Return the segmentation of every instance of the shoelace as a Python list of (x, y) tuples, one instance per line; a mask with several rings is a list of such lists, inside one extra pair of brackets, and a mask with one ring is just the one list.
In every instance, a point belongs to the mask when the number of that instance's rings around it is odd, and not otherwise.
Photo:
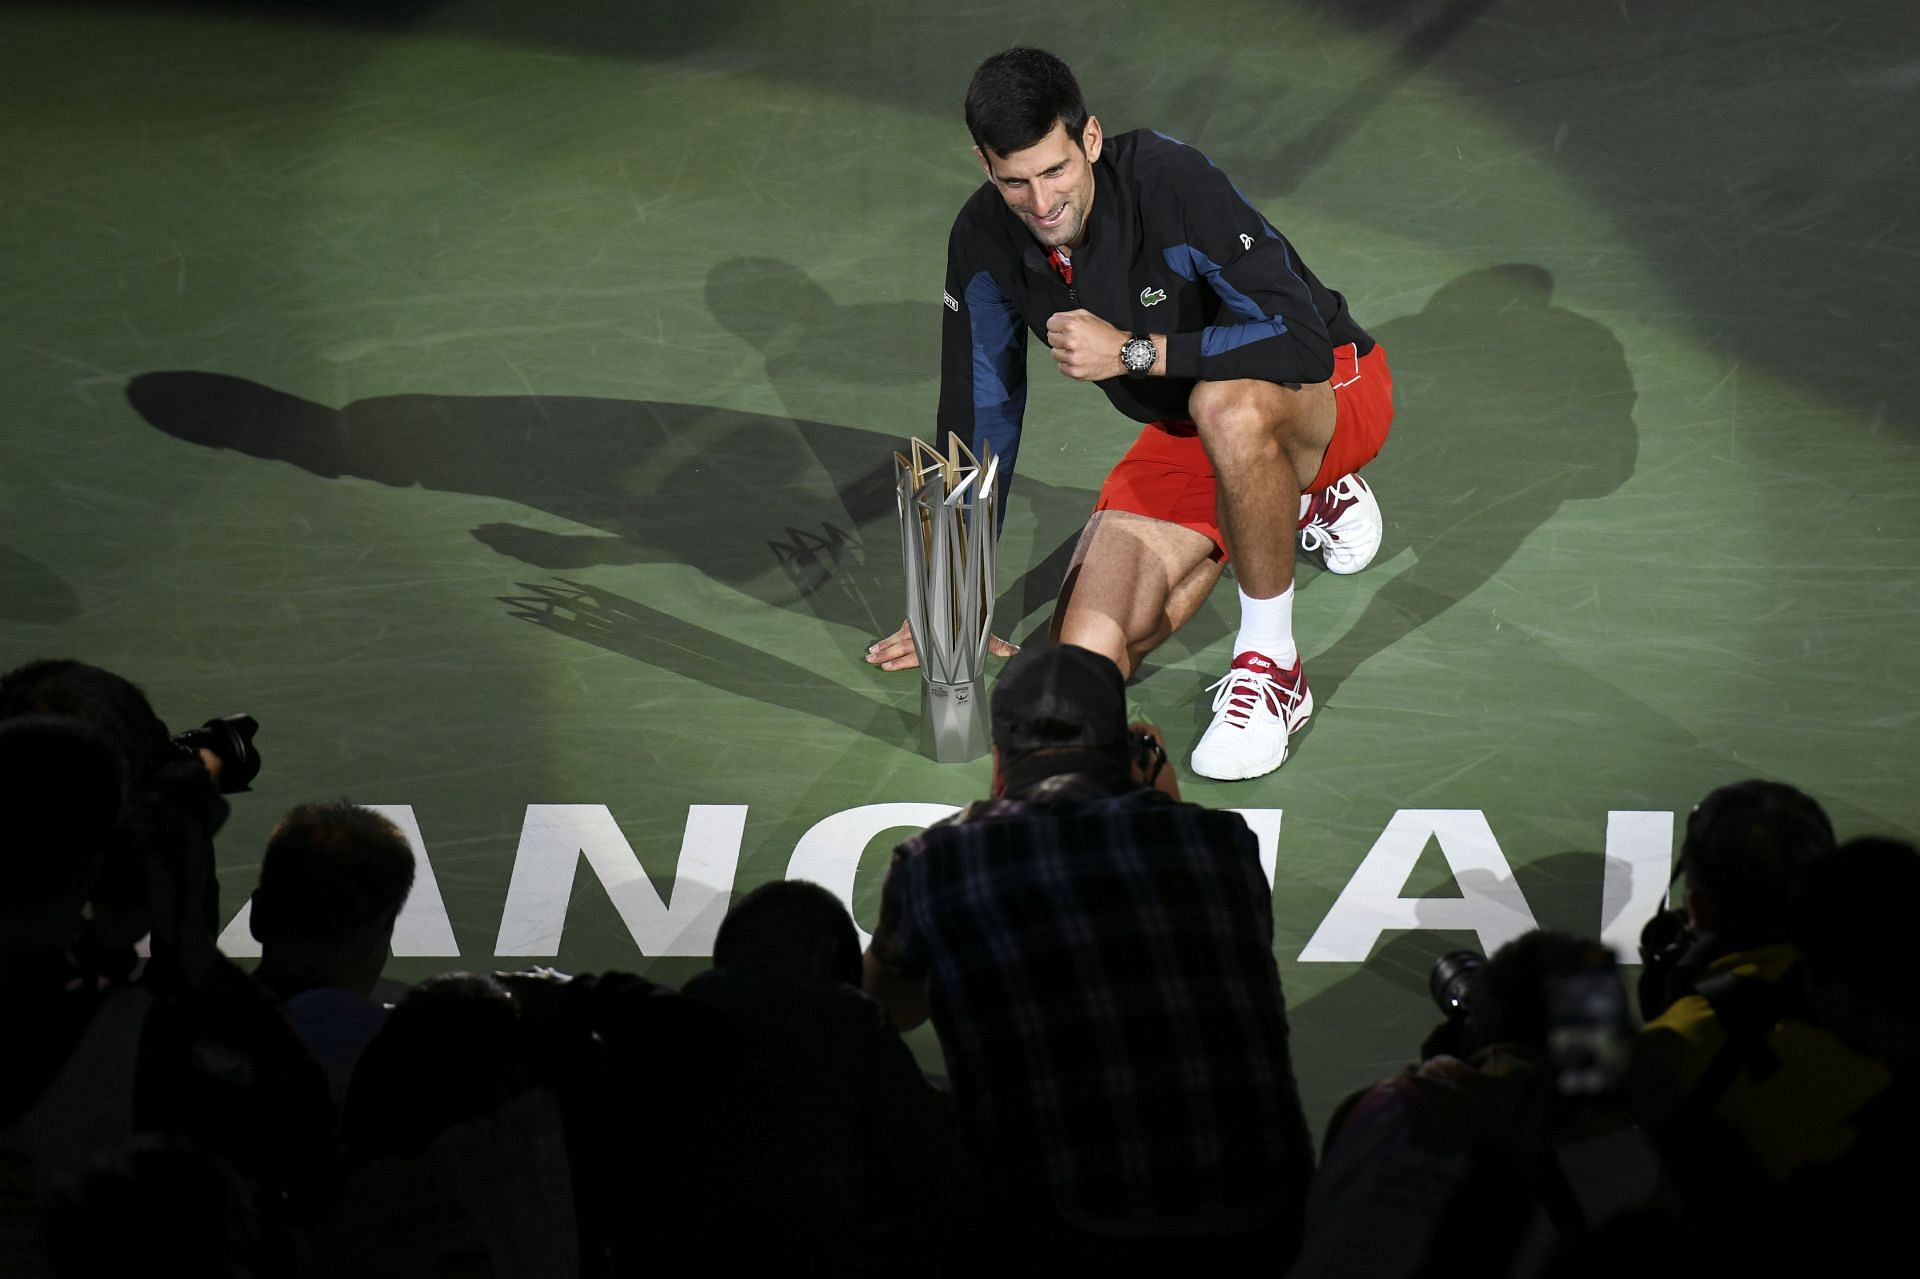
[(1317, 495), (1307, 524), (1299, 530), (1301, 548), (1310, 553), (1319, 551), (1326, 547), (1339, 545), (1341, 539), (1332, 526), (1344, 512), (1344, 508), (1328, 519), (1323, 513), (1324, 507), (1334, 507), (1338, 499), (1344, 498), (1348, 504), (1358, 499), (1357, 486), (1353, 484), (1351, 477), (1344, 477), (1326, 490), (1324, 496)]
[(1292, 709), (1303, 699), (1299, 689), (1281, 684), (1269, 675), (1242, 668), (1234, 668), (1220, 680), (1209, 686), (1207, 691), (1216, 691), (1211, 708), (1216, 713), (1227, 707), (1225, 718), (1237, 727), (1245, 727), (1251, 720), (1253, 708), (1257, 705), (1268, 709), (1268, 714), (1276, 714), (1271, 708), (1276, 702)]
[(1317, 523), (1310, 523), (1300, 530), (1299, 535), (1300, 546), (1305, 551), (1311, 553), (1320, 551), (1325, 547), (1337, 544), (1339, 539), (1328, 527)]

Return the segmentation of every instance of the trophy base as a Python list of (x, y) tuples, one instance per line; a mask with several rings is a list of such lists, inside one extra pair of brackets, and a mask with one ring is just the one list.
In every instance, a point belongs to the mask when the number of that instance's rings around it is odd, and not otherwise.
[(991, 740), (983, 678), (957, 684), (939, 683), (923, 678), (921, 730), (922, 753), (940, 763), (961, 763), (973, 761), (987, 754)]

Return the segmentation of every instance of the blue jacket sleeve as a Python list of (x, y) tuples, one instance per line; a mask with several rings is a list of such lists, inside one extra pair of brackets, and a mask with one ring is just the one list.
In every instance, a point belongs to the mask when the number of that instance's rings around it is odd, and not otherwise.
[(1283, 383), (1318, 383), (1332, 377), (1332, 343), (1289, 243), (1240, 194), (1223, 172), (1199, 156), (1199, 164), (1178, 183), (1186, 241), (1163, 250), (1168, 266), (1188, 281), (1204, 281), (1222, 303), (1214, 326), (1168, 336), (1167, 373), (1171, 377), (1216, 380), (1250, 378)]
[(1004, 523), (1025, 409), (1027, 331), (1015, 303), (1006, 295), (982, 260), (986, 255), (967, 226), (964, 210), (950, 237), (943, 303), (941, 385), (938, 414), (938, 445), (944, 452), (949, 436), (956, 435), (977, 455), (985, 446), (1000, 458), (1000, 521)]

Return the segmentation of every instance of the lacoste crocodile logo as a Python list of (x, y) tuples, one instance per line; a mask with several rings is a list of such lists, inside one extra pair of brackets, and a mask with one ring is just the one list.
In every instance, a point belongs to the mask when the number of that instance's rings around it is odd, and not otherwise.
[(1150, 307), (1158, 304), (1166, 299), (1166, 293), (1160, 289), (1149, 286), (1140, 292), (1140, 302), (1143, 307)]

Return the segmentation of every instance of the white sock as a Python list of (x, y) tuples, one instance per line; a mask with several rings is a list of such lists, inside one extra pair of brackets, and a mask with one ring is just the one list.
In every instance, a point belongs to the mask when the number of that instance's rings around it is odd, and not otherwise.
[(1283, 668), (1293, 666), (1299, 656), (1292, 629), (1292, 611), (1294, 592), (1292, 585), (1278, 597), (1259, 599), (1248, 596), (1243, 589), (1239, 589), (1241, 621), (1234, 645), (1235, 656), (1251, 649), (1269, 658)]

